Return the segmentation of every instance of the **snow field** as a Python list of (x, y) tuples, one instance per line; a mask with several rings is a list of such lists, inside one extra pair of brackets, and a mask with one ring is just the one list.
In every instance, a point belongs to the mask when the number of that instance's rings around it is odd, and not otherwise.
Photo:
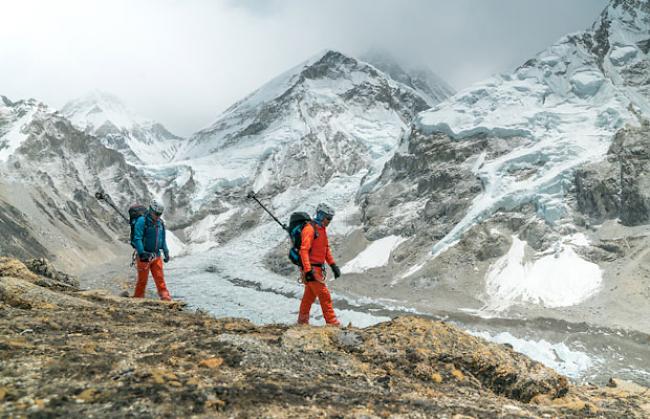
[(501, 312), (514, 305), (530, 303), (542, 305), (549, 308), (564, 307), (578, 304), (595, 294), (599, 290), (602, 280), (602, 271), (596, 264), (583, 260), (574, 249), (575, 243), (584, 243), (584, 236), (571, 238), (566, 242), (559, 245), (554, 253), (536, 255), (528, 260), (526, 256), (526, 243), (514, 235), (510, 251), (491, 266), (486, 276), (486, 290), (489, 302), (483, 310)]
[(391, 252), (408, 238), (397, 236), (388, 236), (373, 242), (353, 259), (344, 265), (342, 269), (342, 273), (362, 273), (373, 268), (387, 266)]

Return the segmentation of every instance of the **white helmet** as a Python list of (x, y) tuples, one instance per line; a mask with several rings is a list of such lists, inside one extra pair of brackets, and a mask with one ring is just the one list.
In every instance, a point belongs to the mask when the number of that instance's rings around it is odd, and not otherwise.
[(335, 211), (334, 210), (331, 206), (326, 203), (319, 203), (316, 209), (317, 216), (319, 212), (320, 213), (323, 213), (326, 217), (331, 219), (335, 215)]
[(151, 199), (149, 207), (149, 211), (150, 211), (157, 214), (157, 215), (161, 215), (164, 211), (165, 208), (163, 204), (154, 199)]

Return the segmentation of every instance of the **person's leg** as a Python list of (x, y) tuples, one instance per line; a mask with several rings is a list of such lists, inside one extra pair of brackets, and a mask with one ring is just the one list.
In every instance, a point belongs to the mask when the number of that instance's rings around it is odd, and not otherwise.
[(304, 293), (301, 302), (299, 311), (298, 322), (300, 324), (308, 324), (309, 322), (310, 310), (312, 305), (315, 300), (316, 296), (310, 286), (314, 281), (309, 282), (305, 282)]
[(318, 297), (321, 307), (323, 314), (325, 320), (328, 325), (334, 325), (338, 326), (340, 323), (337, 318), (334, 310), (332, 301), (331, 296), (327, 287), (325, 284), (318, 283), (319, 288)]
[(161, 299), (167, 301), (171, 301), (171, 297), (168, 290), (164, 279), (163, 262), (161, 256), (152, 261), (150, 266), (152, 275), (154, 279), (155, 284), (157, 288), (158, 294)]
[(315, 276), (317, 280), (313, 282), (314, 286), (313, 291), (318, 297), (326, 324), (331, 325), (340, 325), (333, 308), (331, 296), (327, 287), (324, 282), (322, 268), (315, 268)]
[(144, 298), (147, 283), (150, 269), (148, 262), (143, 262), (138, 259), (136, 261), (137, 277), (134, 295), (134, 298)]

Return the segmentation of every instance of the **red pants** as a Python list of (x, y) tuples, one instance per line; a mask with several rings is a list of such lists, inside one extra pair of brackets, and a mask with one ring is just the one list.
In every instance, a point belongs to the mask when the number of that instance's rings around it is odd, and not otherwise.
[(321, 282), (323, 276), (322, 273), (322, 268), (317, 267), (313, 267), (314, 276), (316, 277), (316, 281), (305, 282), (305, 291), (300, 306), (298, 321), (299, 324), (308, 324), (311, 306), (317, 297), (319, 300), (325, 321), (329, 325), (340, 325), (333, 308), (331, 296), (325, 283)]
[(163, 266), (163, 262), (161, 257), (158, 257), (150, 262), (143, 262), (138, 259), (136, 261), (137, 265), (137, 280), (135, 289), (134, 298), (143, 298), (144, 296), (149, 274), (149, 271), (151, 271), (159, 296), (162, 300), (171, 301), (171, 298), (166, 286), (164, 279)]

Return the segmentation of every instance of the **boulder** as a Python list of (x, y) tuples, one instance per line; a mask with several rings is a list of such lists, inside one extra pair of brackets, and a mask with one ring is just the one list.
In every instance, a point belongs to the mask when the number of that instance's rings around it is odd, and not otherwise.
[(35, 284), (27, 280), (10, 276), (2, 276), (0, 279), (0, 301), (10, 306), (14, 307), (27, 309), (34, 308), (44, 308), (46, 309), (60, 307), (74, 308), (91, 307), (96, 306), (92, 302), (62, 293), (53, 291)]
[(34, 273), (43, 277), (51, 279), (55, 281), (64, 283), (72, 287), (79, 288), (80, 285), (78, 279), (77, 279), (71, 275), (64, 273), (56, 269), (51, 262), (44, 258), (28, 259), (24, 263), (27, 268)]

